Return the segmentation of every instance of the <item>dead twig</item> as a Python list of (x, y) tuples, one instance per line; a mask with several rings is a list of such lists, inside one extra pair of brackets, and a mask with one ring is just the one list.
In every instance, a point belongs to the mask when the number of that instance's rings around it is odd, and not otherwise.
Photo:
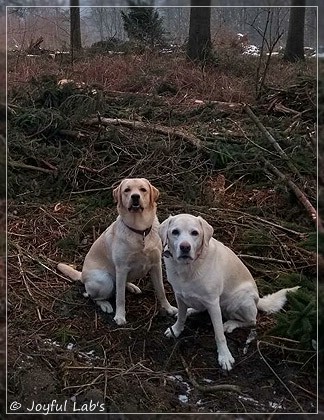
[(262, 218), (258, 216), (250, 214), (237, 210), (232, 209), (214, 208), (210, 208), (207, 210), (218, 211), (224, 214), (228, 212), (237, 213), (235, 214), (240, 214), (249, 218), (254, 219), (261, 222), (269, 225), (279, 229), (288, 233), (296, 235), (301, 237), (305, 237), (307, 235), (304, 233), (298, 232), (293, 230), (277, 224), (268, 220)]
[(189, 367), (181, 353), (179, 353), (182, 363), (187, 374), (193, 386), (201, 392), (205, 393), (209, 393), (223, 391), (241, 392), (241, 388), (235, 385), (228, 384), (210, 385), (202, 385), (198, 383), (190, 371)]
[(260, 347), (260, 341), (257, 341), (257, 349), (261, 359), (266, 365), (274, 375), (284, 387), (288, 392), (291, 396), (302, 412), (304, 412), (303, 408), (297, 400), (293, 393), (291, 391), (279, 376), (270, 365), (266, 360), (261, 352)]
[(215, 101), (211, 101), (195, 100), (194, 103), (197, 104), (206, 106), (211, 104), (214, 105), (217, 110), (222, 111), (242, 111), (244, 106), (242, 103), (232, 102)]
[[(226, 391), (241, 392), (241, 390), (239, 386), (229, 384), (209, 385), (202, 385), (197, 382), (195, 378), (190, 371), (189, 367), (187, 363), (179, 350), (179, 355), (184, 368), (193, 386), (200, 391), (205, 393), (212, 392)], [(179, 349), (180, 345), (184, 338), (177, 340), (173, 332), (172, 327), (169, 328), (175, 341), (175, 345), (166, 363), (165, 362), (164, 370), (167, 367), (172, 357), (177, 349)]]
[(17, 249), (19, 253), (23, 254), (35, 262), (36, 262), (44, 268), (49, 271), (53, 273), (57, 276), (61, 278), (70, 283), (74, 283), (74, 281), (68, 278), (61, 275), (60, 274), (49, 267), (47, 266), (38, 259), (29, 254), (25, 251), (23, 251), (21, 247), (16, 243), (12, 241), (11, 240), (10, 245), (12, 245)]
[(264, 158), (265, 165), (279, 178), (293, 191), (297, 198), (300, 202), (305, 208), (312, 219), (318, 227), (319, 231), (323, 232), (324, 230), (320, 218), (319, 218), (316, 210), (305, 195), (296, 184), (280, 171), (272, 164)]
[[(273, 343), (268, 342), (263, 340), (259, 340), (260, 345), (261, 343), (267, 345), (271, 347), (274, 347), (283, 350), (295, 352), (300, 353), (307, 353), (316, 354), (316, 351), (314, 350), (306, 350), (295, 348), (289, 347), (282, 345), (280, 345)], [(300, 343), (292, 340), (290, 341), (294, 341), (293, 342), (298, 344)], [(271, 336), (268, 337), (271, 338)]]
[(288, 264), (292, 264), (290, 261), (277, 259), (275, 258), (261, 256), (257, 256), (244, 254), (238, 254), (238, 257), (242, 258), (246, 258), (250, 259), (259, 260), (270, 262)]
[(288, 156), (278, 143), (266, 128), (261, 122), (258, 117), (254, 114), (251, 108), (247, 105), (245, 105), (244, 109), (245, 111), (252, 120), (257, 126), (264, 135), (267, 140), (287, 163), (287, 164), (293, 172), (295, 174), (299, 175), (297, 168), (293, 165)]
[[(165, 126), (159, 125), (148, 124), (140, 121), (134, 121), (122, 119), (106, 118), (100, 117), (100, 124), (107, 126), (113, 125), (116, 126), (121, 126), (141, 130), (146, 130), (155, 132), (166, 135), (170, 137), (174, 136), (175, 137), (182, 139), (192, 144), (197, 148), (201, 148), (201, 142), (198, 138), (191, 134), (178, 129), (170, 128)], [(98, 125), (98, 117), (94, 117), (83, 121), (86, 125)]]
[(57, 133), (63, 136), (74, 138), (79, 140), (80, 139), (88, 137), (83, 133), (79, 131), (75, 130), (62, 129)]
[(31, 165), (25, 164), (23, 163), (10, 160), (8, 162), (9, 166), (23, 169), (30, 170), (38, 171), (40, 172), (52, 174), (55, 173), (55, 170), (38, 167)]
[(319, 397), (317, 398), (322, 402), (324, 402), (324, 398), (323, 398), (318, 395), (317, 395), (301, 386), (290, 380), (289, 383), (290, 383), (306, 393), (307, 394), (314, 398), (315, 398)]

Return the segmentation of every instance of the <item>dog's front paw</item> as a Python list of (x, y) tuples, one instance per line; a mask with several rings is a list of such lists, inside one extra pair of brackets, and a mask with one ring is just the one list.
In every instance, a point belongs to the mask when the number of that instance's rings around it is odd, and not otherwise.
[(141, 294), (142, 292), (140, 288), (132, 283), (128, 282), (126, 285), (127, 290), (131, 292), (132, 293), (137, 294)]
[(126, 320), (124, 316), (115, 315), (114, 320), (115, 321), (117, 325), (124, 325), (126, 324)]
[(227, 353), (221, 354), (218, 355), (218, 360), (219, 364), (222, 368), (223, 369), (229, 371), (232, 369), (234, 362), (235, 364), (235, 359), (234, 359), (229, 351), (229, 349)]
[(168, 328), (167, 329), (164, 334), (167, 338), (173, 338), (171, 337), (177, 338), (181, 333), (174, 324), (174, 325)]
[(167, 313), (168, 315), (175, 316), (178, 314), (178, 308), (170, 305), (167, 306), (163, 308)]

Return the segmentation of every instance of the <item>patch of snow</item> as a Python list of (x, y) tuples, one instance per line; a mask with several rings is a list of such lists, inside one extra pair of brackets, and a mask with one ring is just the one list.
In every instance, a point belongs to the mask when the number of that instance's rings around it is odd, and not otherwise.
[(249, 55), (258, 56), (260, 55), (260, 51), (258, 47), (254, 45), (247, 45), (244, 50), (243, 55)]
[(184, 403), (188, 403), (189, 399), (189, 395), (192, 389), (189, 384), (188, 382), (184, 381), (182, 375), (168, 375), (168, 378), (172, 380), (173, 381), (180, 382), (180, 384), (184, 385), (185, 389), (185, 394), (182, 394), (178, 395), (178, 398), (180, 402)]
[(283, 408), (282, 405), (274, 402), (270, 402), (269, 400), (269, 406), (273, 409), (281, 409)]
[(56, 347), (60, 347), (60, 344), (56, 341), (54, 341), (50, 339), (44, 339), (44, 344), (48, 344)]
[(244, 355), (247, 354), (248, 348), (250, 343), (256, 339), (257, 335), (256, 329), (251, 329), (250, 333), (246, 340), (245, 347), (243, 349), (243, 353)]
[(239, 395), (238, 397), (240, 400), (248, 402), (253, 403), (258, 410), (266, 410), (265, 405), (256, 400), (250, 397), (244, 397), (246, 396)]
[(188, 403), (189, 399), (187, 395), (179, 395), (178, 398), (180, 402), (185, 404)]

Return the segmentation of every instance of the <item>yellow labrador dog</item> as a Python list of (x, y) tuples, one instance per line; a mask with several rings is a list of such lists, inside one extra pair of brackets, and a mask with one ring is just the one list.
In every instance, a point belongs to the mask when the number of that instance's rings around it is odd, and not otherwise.
[(135, 293), (140, 293), (141, 289), (129, 282), (143, 277), (149, 272), (159, 301), (166, 312), (173, 315), (177, 313), (177, 308), (171, 306), (166, 297), (163, 284), (161, 262), (162, 245), (158, 232), (159, 223), (156, 214), (156, 202), (160, 192), (145, 178), (131, 178), (123, 180), (113, 193), (119, 215), (116, 219), (93, 244), (85, 258), (83, 266), (82, 273), (63, 263), (58, 264), (57, 269), (74, 280), (80, 280), (84, 283), (86, 291), (85, 296), (90, 296), (100, 307), (105, 312), (112, 313), (113, 309), (108, 300), (116, 291), (116, 313), (114, 319), (118, 325), (126, 324), (125, 311), (125, 287)]
[[(286, 300), (286, 292), (297, 290), (299, 286), (288, 289), (284, 289), (260, 299), (256, 284), (250, 272), (240, 259), (226, 246), (213, 238), (213, 228), (202, 218), (187, 214), (181, 214), (175, 216), (171, 216), (161, 224), (159, 230), (164, 248), (164, 259), (168, 280), (173, 287), (178, 307), (178, 318), (174, 325), (166, 330), (165, 334), (168, 338), (173, 335), (178, 337), (184, 328), (188, 307), (192, 308), (198, 311), (208, 310), (213, 325), (218, 353), (218, 362), (223, 369), (230, 370), (235, 361), (228, 348), (224, 332), (231, 332), (238, 327), (255, 326), (258, 309), (269, 313), (279, 311), (283, 306)], [(223, 325), (222, 321), (222, 314), (227, 320)]]

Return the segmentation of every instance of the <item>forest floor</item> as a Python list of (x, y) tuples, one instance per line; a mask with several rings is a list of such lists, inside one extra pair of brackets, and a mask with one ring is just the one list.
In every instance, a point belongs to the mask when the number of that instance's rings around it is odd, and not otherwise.
[[(257, 61), (254, 57), (223, 56), (218, 66), (201, 69), (179, 57), (144, 56), (100, 56), (82, 59), (73, 65), (11, 57), (8, 62), (8, 405), (16, 401), (21, 404), (20, 413), (30, 409), (33, 401), (41, 405), (57, 400), (56, 410), (78, 414), (82, 410), (116, 413), (314, 413), (317, 409), (316, 299), (316, 227), (306, 202), (316, 207), (316, 61), (292, 65), (273, 58), (260, 99), (256, 99), (255, 88)], [(174, 321), (159, 311), (151, 283), (145, 279), (138, 281), (143, 294), (127, 296), (126, 308), (128, 325), (120, 327), (82, 294), (83, 286), (57, 274), (56, 263), (63, 261), (80, 266), (91, 244), (117, 216), (112, 190), (123, 177), (147, 177), (162, 192), (157, 206), (160, 222), (170, 215), (185, 212), (203, 216), (215, 228), (214, 236), (236, 252), (255, 276), (261, 296), (284, 287), (303, 286), (279, 315), (259, 314), (256, 329), (240, 329), (227, 335), (228, 345), (236, 361), (233, 371), (225, 375), (218, 365), (211, 321), (205, 313), (188, 318), (184, 332), (177, 341), (164, 339), (163, 331)], [(285, 154), (280, 153), (257, 126), (250, 110), (269, 131)], [(239, 392), (210, 390), (209, 385), (230, 384), (240, 387)], [(164, 281), (168, 299), (175, 303), (171, 287)], [(292, 188), (293, 182), (303, 194), (301, 198)]]

